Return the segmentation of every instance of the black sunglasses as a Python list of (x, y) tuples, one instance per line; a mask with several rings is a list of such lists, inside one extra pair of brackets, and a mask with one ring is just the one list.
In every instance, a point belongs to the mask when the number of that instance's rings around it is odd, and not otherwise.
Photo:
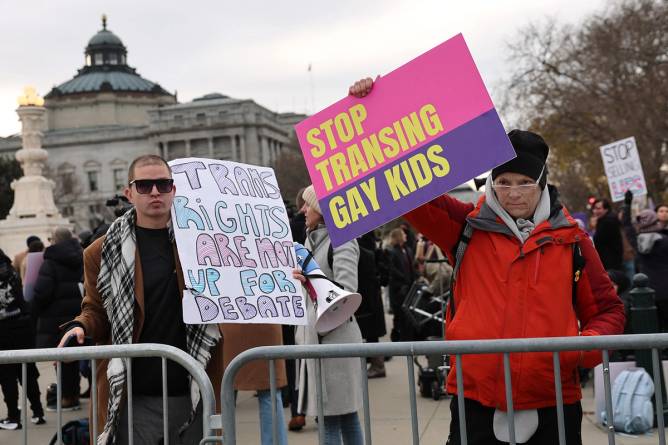
[(137, 179), (130, 182), (128, 186), (132, 186), (134, 184), (136, 189), (139, 194), (148, 194), (152, 192), (154, 186), (156, 187), (159, 193), (168, 193), (172, 191), (173, 187), (173, 179)]

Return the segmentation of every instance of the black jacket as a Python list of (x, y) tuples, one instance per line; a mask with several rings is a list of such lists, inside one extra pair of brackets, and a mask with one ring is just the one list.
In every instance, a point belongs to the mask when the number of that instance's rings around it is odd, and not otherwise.
[(637, 253), (636, 258), (636, 263), (638, 272), (646, 274), (649, 279), (649, 287), (655, 290), (656, 294), (655, 299), (668, 305), (668, 229), (659, 230), (645, 233), (637, 233), (631, 221), (629, 206), (625, 206), (623, 216), (622, 222), (624, 226), (624, 231), (632, 246)]
[(362, 302), (355, 314), (363, 339), (375, 339), (384, 336), (386, 332), (384, 309), (382, 301), (379, 264), (382, 259), (382, 251), (376, 248), (376, 240), (371, 231), (358, 239), (358, 244), (360, 248), (360, 255), (358, 267), (358, 291), (363, 297)]
[(44, 262), (41, 267), (35, 285), (32, 312), (37, 321), (37, 347), (55, 347), (60, 339), (59, 325), (71, 320), (80, 313), (80, 308), (82, 296), (80, 283), (83, 279), (83, 251), (77, 239), (72, 239), (48, 247), (44, 252)]
[(415, 271), (413, 265), (413, 251), (406, 245), (402, 247), (396, 245), (389, 251), (390, 259), (389, 290), (390, 303), (394, 306), (401, 305), (412, 284), (415, 279)]
[(305, 215), (299, 211), (290, 221), (290, 226), (292, 235), (294, 241), (304, 245), (306, 236)]
[(608, 212), (607, 214), (597, 220), (595, 233), (593, 239), (595, 247), (599, 255), (605, 269), (623, 270), (623, 253), (622, 226), (620, 221), (612, 212)]
[[(17, 272), (11, 267), (7, 275), (0, 277), (0, 350), (5, 350), (22, 349), (34, 347), (34, 335), (31, 329), (31, 322), (26, 310), (26, 305), (23, 297), (22, 284)], [(10, 265), (11, 261), (7, 256), (0, 252), (0, 260)]]
[(638, 250), (637, 260), (639, 272), (646, 274), (649, 279), (649, 286), (656, 291), (656, 301), (668, 301), (668, 231), (663, 230), (658, 232), (646, 233), (638, 234), (637, 240)]

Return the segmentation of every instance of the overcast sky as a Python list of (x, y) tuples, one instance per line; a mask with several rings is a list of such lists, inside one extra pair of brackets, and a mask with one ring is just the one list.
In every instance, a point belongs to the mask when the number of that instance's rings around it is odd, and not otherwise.
[[(509, 74), (506, 60), (506, 42), (511, 41), (517, 30), (528, 23), (555, 15), (560, 22), (576, 24), (588, 15), (603, 8), (606, 0), (400, 0), (212, 1), (97, 0), (93, 1), (54, 0), (32, 1), (0, 0), (0, 137), (18, 132), (20, 128), (15, 111), (23, 85), (34, 85), (42, 96), (54, 86), (72, 78), (85, 61), (83, 52), (88, 40), (101, 28), (100, 15), (108, 15), (108, 28), (121, 38), (128, 50), (128, 62), (144, 77), (160, 84), (170, 92), (178, 91), (178, 100), (183, 102), (210, 92), (218, 92), (237, 98), (251, 98), (270, 109), (278, 111), (314, 112), (341, 98), (352, 81), (367, 75), (384, 74), (462, 31), (493, 98), (498, 95), (498, 84)], [(309, 63), (313, 65), (310, 75), (307, 70)]]

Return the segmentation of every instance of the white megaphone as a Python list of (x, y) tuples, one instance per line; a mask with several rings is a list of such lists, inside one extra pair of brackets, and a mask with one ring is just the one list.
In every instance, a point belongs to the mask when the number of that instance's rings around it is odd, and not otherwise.
[(316, 330), (320, 333), (331, 331), (352, 317), (360, 305), (363, 297), (358, 293), (351, 293), (341, 288), (324, 275), (308, 249), (298, 243), (294, 243), (297, 261), (307, 279), (306, 285), (316, 297), (316, 303), (317, 317), (315, 325)]

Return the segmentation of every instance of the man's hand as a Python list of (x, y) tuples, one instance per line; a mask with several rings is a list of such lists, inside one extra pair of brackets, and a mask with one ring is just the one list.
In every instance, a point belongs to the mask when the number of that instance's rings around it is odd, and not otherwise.
[(306, 282), (306, 279), (301, 270), (295, 268), (294, 270), (293, 268), (292, 274), (293, 278), (299, 281), (303, 284), (307, 283)]
[(632, 202), (633, 198), (633, 193), (629, 190), (627, 190), (624, 195), (624, 203), (628, 206), (630, 206)]
[(84, 330), (80, 327), (74, 327), (65, 333), (57, 347), (59, 348), (63, 348), (68, 339), (72, 336), (76, 336), (78, 344), (83, 344), (85, 335)]
[[(349, 87), (349, 94), (355, 97), (360, 98), (364, 97), (370, 93), (373, 87), (374, 80), (369, 77), (355, 82), (352, 86)], [(378, 80), (380, 76), (376, 76), (376, 81)]]

